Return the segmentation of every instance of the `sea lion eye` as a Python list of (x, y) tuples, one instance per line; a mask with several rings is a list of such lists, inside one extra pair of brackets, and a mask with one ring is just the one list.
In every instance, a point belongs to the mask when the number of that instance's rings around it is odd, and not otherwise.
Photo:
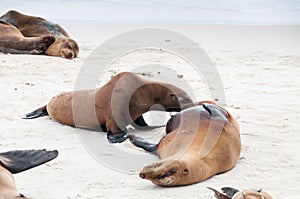
[(173, 101), (177, 102), (178, 100), (177, 96), (173, 93), (172, 93), (168, 96), (172, 97), (172, 101)]
[(71, 45), (68, 43), (66, 43), (65, 46), (65, 48), (72, 49)]
[(168, 175), (166, 172), (165, 174), (163, 174), (159, 176), (158, 175), (158, 179), (163, 179), (169, 176)]

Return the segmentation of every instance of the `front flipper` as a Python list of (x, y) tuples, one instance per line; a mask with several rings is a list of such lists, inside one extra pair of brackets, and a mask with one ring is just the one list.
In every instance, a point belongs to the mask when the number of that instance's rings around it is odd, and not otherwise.
[(133, 144), (137, 147), (142, 148), (145, 150), (154, 154), (157, 154), (157, 144), (150, 143), (144, 140), (143, 138), (135, 136), (136, 135), (129, 135), (129, 138), (132, 143)]
[(206, 187), (211, 190), (215, 193), (215, 197), (218, 199), (231, 199), (232, 197), (219, 192), (219, 191), (216, 190), (210, 187)]
[(120, 131), (118, 132), (113, 132), (115, 133), (108, 132), (107, 134), (107, 138), (110, 143), (121, 143), (125, 141), (128, 137), (128, 134), (126, 132)]
[(150, 126), (145, 122), (145, 121), (142, 115), (139, 117), (131, 124), (135, 129), (140, 130), (150, 130), (156, 128), (164, 127), (166, 125)]
[(9, 171), (14, 174), (14, 173), (18, 173), (43, 164), (57, 157), (58, 155), (58, 151), (56, 150), (52, 151), (40, 150), (14, 150), (16, 151), (12, 151), (1, 153), (0, 154), (0, 164)]

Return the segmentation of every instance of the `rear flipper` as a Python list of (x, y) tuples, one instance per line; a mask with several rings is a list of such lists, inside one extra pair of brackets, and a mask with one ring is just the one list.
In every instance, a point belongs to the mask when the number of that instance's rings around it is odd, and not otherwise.
[(44, 106), (32, 112), (25, 115), (26, 116), (21, 119), (32, 119), (37, 118), (43, 116), (47, 116), (48, 114), (46, 107), (47, 106)]
[(150, 130), (156, 128), (164, 127), (166, 125), (150, 126), (145, 122), (145, 121), (142, 115), (139, 117), (131, 124), (135, 129), (140, 130)]
[(0, 165), (2, 166), (12, 173), (18, 173), (43, 164), (57, 157), (58, 155), (58, 151), (56, 150), (52, 151), (40, 150), (14, 150), (16, 151), (11, 151), (3, 153), (0, 153)]
[(215, 193), (215, 198), (220, 199), (231, 199), (232, 197), (233, 196), (226, 195), (222, 193), (221, 193), (218, 191), (210, 187), (206, 187), (211, 190)]
[(238, 192), (239, 192), (239, 190), (229, 187), (224, 187), (220, 189), (224, 192), (222, 193), (224, 193), (232, 197)]
[(150, 143), (144, 140), (143, 138), (135, 136), (136, 135), (129, 135), (129, 138), (132, 143), (133, 144), (137, 147), (142, 148), (145, 150), (154, 154), (157, 154), (157, 144)]

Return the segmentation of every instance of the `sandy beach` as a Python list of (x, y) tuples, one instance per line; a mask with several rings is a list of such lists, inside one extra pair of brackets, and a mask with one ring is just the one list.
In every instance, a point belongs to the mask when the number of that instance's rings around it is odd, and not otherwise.
[[(73, 60), (44, 56), (0, 54), (0, 86), (1, 94), (0, 127), (1, 151), (38, 148), (55, 149), (59, 150), (59, 157), (43, 166), (15, 175), (16, 183), (20, 192), (27, 196), (38, 199), (55, 199), (146, 198), (213, 198), (213, 193), (205, 187), (212, 187), (219, 189), (224, 186), (231, 186), (239, 189), (254, 188), (263, 188), (276, 198), (284, 198), (295, 199), (299, 197), (300, 161), (299, 151), (300, 89), (299, 85), (300, 69), (300, 26), (263, 26), (160, 24), (117, 24), (111, 23), (67, 21), (60, 23), (80, 45), (79, 57)], [(224, 88), (225, 98), (223, 106), (233, 114), (239, 123), (242, 143), (241, 158), (233, 170), (213, 177), (203, 182), (188, 186), (172, 188), (163, 188), (155, 186), (149, 181), (140, 179), (136, 171), (128, 172), (119, 172), (97, 161), (82, 142), (77, 129), (57, 123), (47, 117), (30, 120), (22, 120), (23, 115), (45, 104), (58, 93), (74, 89), (79, 73), (93, 51), (100, 45), (112, 37), (123, 32), (146, 27), (162, 28), (179, 32), (196, 42), (207, 54), (218, 71)], [(139, 66), (154, 64), (166, 65), (182, 75), (191, 87), (197, 101), (212, 99), (204, 81), (194, 74), (188, 63), (164, 50), (150, 49), (142, 49), (125, 55), (114, 60), (96, 85), (102, 85), (113, 75), (123, 71), (130, 71)], [(107, 143), (105, 133), (91, 132), (82, 129), (81, 132), (95, 134), (104, 147), (117, 147), (142, 154), (151, 161), (155, 161), (155, 157), (132, 146), (129, 141), (113, 146)], [(145, 78), (176, 82), (180, 85), (179, 76), (170, 76), (166, 73), (159, 74), (150, 69), (139, 75)], [(156, 141), (164, 135), (164, 127), (153, 130), (139, 133)], [(126, 158), (111, 155), (111, 159)], [(147, 163), (140, 162), (141, 167)], [(135, 132), (132, 128), (129, 132)]]

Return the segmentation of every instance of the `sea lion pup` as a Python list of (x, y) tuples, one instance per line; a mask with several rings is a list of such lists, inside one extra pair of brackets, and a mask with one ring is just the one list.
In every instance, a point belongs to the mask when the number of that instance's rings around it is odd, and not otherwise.
[(260, 190), (248, 190), (240, 191), (236, 189), (228, 187), (223, 187), (222, 190), (223, 193), (220, 192), (212, 188), (208, 187), (207, 188), (209, 189), (213, 191), (214, 191), (215, 195), (216, 198), (219, 199), (272, 199), (272, 198), (267, 192)]
[[(127, 72), (122, 72), (115, 76), (103, 86), (101, 88), (90, 90), (82, 90), (62, 93), (54, 97), (47, 105), (36, 110), (26, 115), (24, 119), (30, 119), (45, 115), (49, 115), (53, 119), (63, 124), (75, 127), (81, 127), (90, 129), (106, 131), (109, 142), (113, 143), (122, 142), (128, 138), (126, 126), (134, 122), (139, 126), (143, 121), (142, 114), (150, 110), (177, 111), (194, 105), (191, 99), (185, 91), (173, 85), (169, 84), (146, 80), (133, 73)], [(153, 106), (158, 104), (161, 106)]]
[(0, 52), (4, 53), (19, 54), (43, 54), (50, 45), (55, 41), (55, 37), (50, 35), (38, 37), (24, 37), (20, 31), (15, 27), (10, 24), (7, 23), (0, 20)]
[(241, 150), (241, 144), (238, 124), (232, 116), (226, 110), (215, 104), (203, 103), (199, 105), (185, 109), (171, 118), (166, 125), (166, 135), (160, 140), (158, 144), (152, 144), (142, 139), (131, 134), (129, 138), (135, 146), (140, 147), (150, 152), (157, 153), (162, 160), (144, 167), (140, 173), (140, 178), (151, 180), (155, 185), (171, 187), (170, 186), (188, 185), (202, 181), (216, 174), (228, 171), (234, 167), (239, 158)]
[(10, 199), (27, 198), (18, 192), (14, 179), (12, 175), (13, 174), (21, 172), (40, 165), (52, 160), (58, 156), (58, 150), (51, 151), (41, 150), (17, 150), (15, 151), (11, 151), (3, 153), (0, 153), (0, 198), (6, 199)]
[(47, 48), (44, 54), (52, 56), (56, 56), (65, 58), (70, 59), (76, 58), (79, 52), (79, 47), (75, 40), (71, 39), (68, 33), (59, 25), (42, 18), (38, 17), (25, 15), (13, 10), (12, 10), (7, 12), (7, 13), (0, 17), (0, 20), (10, 24), (14, 26), (26, 37), (42, 37), (47, 35), (50, 36), (50, 35), (55, 37), (55, 41)]

